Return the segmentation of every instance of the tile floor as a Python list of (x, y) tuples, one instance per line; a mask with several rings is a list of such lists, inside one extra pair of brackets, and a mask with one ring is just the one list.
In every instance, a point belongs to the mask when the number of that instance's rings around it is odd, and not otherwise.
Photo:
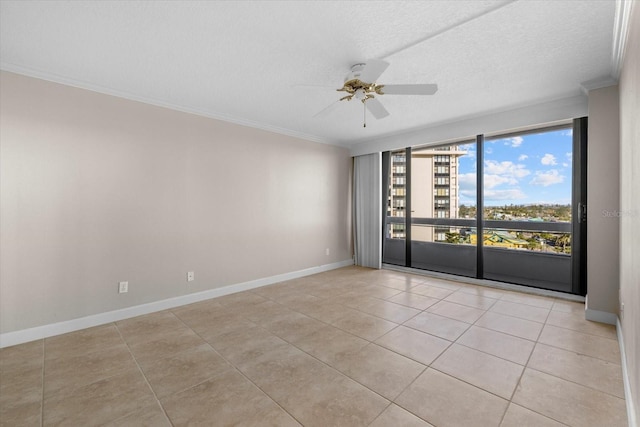
[(626, 417), (619, 349), (614, 327), (584, 320), (583, 304), (390, 271), (350, 267), (0, 350), (0, 422), (2, 426), (60, 425), (157, 426), (181, 425), (314, 426), (625, 426)]

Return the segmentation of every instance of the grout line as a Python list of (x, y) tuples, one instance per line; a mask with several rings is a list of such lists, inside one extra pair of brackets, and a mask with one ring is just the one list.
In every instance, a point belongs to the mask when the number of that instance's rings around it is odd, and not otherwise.
[[(125, 339), (115, 321), (113, 323), (120, 337), (126, 346), (129, 353), (148, 387), (167, 420), (173, 427), (174, 425), (166, 412), (155, 391), (151, 385), (139, 363), (128, 343)], [(125, 417), (137, 411), (132, 411), (113, 421), (116, 421)]]

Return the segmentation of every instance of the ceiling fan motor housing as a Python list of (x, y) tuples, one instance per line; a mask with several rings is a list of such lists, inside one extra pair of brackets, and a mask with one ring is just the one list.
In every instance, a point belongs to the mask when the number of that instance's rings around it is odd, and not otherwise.
[(351, 80), (359, 79), (364, 69), (366, 64), (362, 63), (359, 63), (352, 66), (351, 69), (350, 73), (348, 73), (344, 80), (345, 83)]

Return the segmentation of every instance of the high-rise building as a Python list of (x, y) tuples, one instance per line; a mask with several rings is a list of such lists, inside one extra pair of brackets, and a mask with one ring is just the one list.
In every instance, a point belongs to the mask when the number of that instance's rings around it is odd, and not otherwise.
[[(444, 147), (415, 149), (411, 151), (411, 218), (457, 218), (459, 210), (459, 157), (465, 155), (465, 151), (460, 151), (457, 145)], [(391, 158), (391, 172), (387, 216), (406, 217), (406, 198), (407, 192), (406, 183), (407, 165), (405, 151), (393, 152)], [(429, 242), (446, 241), (446, 233), (453, 231), (450, 227), (438, 227), (413, 224), (411, 230), (411, 240)], [(402, 239), (406, 237), (405, 224), (389, 224), (388, 235), (392, 238)]]

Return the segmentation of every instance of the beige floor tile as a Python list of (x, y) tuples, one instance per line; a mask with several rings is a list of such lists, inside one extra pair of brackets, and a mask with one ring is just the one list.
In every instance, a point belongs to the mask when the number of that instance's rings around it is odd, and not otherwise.
[(5, 427), (28, 426), (41, 426), (41, 415), (42, 411), (41, 404), (41, 400), (32, 402), (14, 405), (0, 405), (0, 426)]
[(553, 419), (569, 425), (585, 427), (592, 426), (601, 426), (614, 427), (627, 425), (625, 400), (531, 369), (527, 368), (524, 373), (514, 396), (513, 402)]
[(597, 358), (617, 364), (621, 364), (621, 357), (618, 341), (589, 334), (586, 334), (546, 324), (545, 325), (538, 341), (541, 343)]
[(407, 292), (412, 289), (421, 284), (422, 282), (421, 280), (417, 280), (411, 279), (403, 280), (400, 278), (378, 278), (370, 283), (391, 288), (400, 291)]
[(454, 290), (442, 288), (434, 286), (426, 285), (417, 285), (408, 290), (407, 292), (438, 299), (442, 299), (445, 298), (454, 292)]
[(105, 427), (171, 427), (171, 424), (164, 411), (157, 402), (153, 404), (106, 424)]
[(200, 346), (164, 359), (161, 359), (143, 367), (144, 373), (155, 393), (160, 399), (193, 386), (227, 370), (233, 369), (230, 365), (207, 344)]
[(270, 322), (278, 319), (283, 318), (296, 312), (290, 308), (278, 303), (274, 301), (265, 301), (265, 302), (255, 305), (252, 312), (244, 314), (244, 318), (262, 325), (263, 322)]
[(388, 299), (389, 301), (420, 310), (424, 310), (432, 306), (439, 301), (439, 299), (406, 292), (402, 292)]
[(261, 303), (267, 301), (267, 299), (251, 291), (244, 291), (216, 298), (216, 302), (229, 309), (235, 311), (239, 311)]
[(182, 322), (193, 329), (197, 332), (202, 331), (208, 331), (212, 325), (222, 321), (227, 321), (230, 319), (243, 319), (243, 317), (225, 308), (218, 304), (214, 304), (207, 301), (203, 303), (192, 304), (172, 311)]
[(400, 290), (383, 286), (376, 285), (372, 285), (365, 288), (358, 289), (358, 291), (361, 295), (383, 299), (388, 299), (402, 292)]
[(39, 426), (41, 419), (41, 409), (43, 390), (43, 344), (40, 340), (35, 342), (7, 348), (1, 350), (2, 366), (0, 373), (0, 426)]
[(369, 343), (368, 341), (334, 327), (328, 325), (296, 342), (296, 346), (306, 352), (330, 365), (335, 367), (337, 363), (347, 355), (358, 351)]
[(305, 288), (305, 292), (310, 295), (312, 295), (322, 299), (333, 297), (341, 294), (346, 291), (337, 287), (330, 283), (315, 283)]
[(446, 301), (455, 303), (484, 310), (488, 309), (498, 300), (491, 298), (489, 298), (459, 291), (453, 293), (443, 300)]
[(485, 311), (479, 309), (445, 301), (443, 300), (432, 306), (427, 311), (432, 313), (464, 322), (469, 323), (473, 323), (484, 314)]
[(318, 302), (322, 300), (321, 298), (309, 294), (296, 292), (290, 292), (275, 299), (277, 302), (287, 307), (294, 309), (299, 306), (304, 306), (304, 304), (312, 302)]
[(153, 339), (159, 335), (162, 335), (172, 329), (178, 329), (184, 327), (184, 323), (170, 311), (164, 311), (156, 313), (150, 314), (116, 322), (117, 327), (125, 340), (129, 344)]
[(126, 344), (121, 343), (110, 348), (86, 354), (74, 355), (70, 357), (61, 356), (45, 362), (44, 379), (44, 394), (45, 398), (84, 386), (109, 377), (120, 374), (124, 371), (136, 369), (137, 366)]
[(90, 328), (78, 331), (45, 339), (45, 353), (47, 361), (63, 356), (67, 358), (100, 350), (104, 350), (118, 345), (125, 344), (114, 323), (106, 325)]
[(326, 323), (331, 323), (342, 317), (349, 312), (354, 311), (354, 310), (343, 305), (334, 303), (327, 300), (313, 304), (309, 304), (304, 307), (298, 307), (299, 311), (304, 314)]
[(510, 335), (476, 326), (473, 326), (463, 334), (457, 341), (457, 343), (467, 346), (522, 365), (525, 365), (534, 347), (534, 342)]
[(522, 373), (524, 367), (516, 364), (479, 351), (456, 344), (454, 344), (449, 348), (430, 366), (433, 368), (490, 392), (508, 400), (510, 399)]
[(159, 359), (171, 356), (186, 350), (194, 348), (205, 343), (203, 339), (196, 334), (193, 330), (185, 326), (185, 327), (170, 330), (161, 335), (155, 335), (153, 339), (148, 341), (134, 342), (129, 347), (138, 363), (144, 365)]
[(272, 398), (279, 401), (306, 384), (310, 384), (314, 378), (339, 376), (338, 372), (293, 346), (289, 345), (285, 347), (278, 347), (266, 352), (257, 358), (246, 362), (240, 369), (250, 380), (256, 384)]
[(448, 280), (430, 277), (425, 277), (423, 283), (424, 285), (434, 286), (455, 291), (463, 287), (464, 285), (460, 283)]
[(253, 327), (228, 333), (223, 340), (214, 342), (212, 345), (222, 356), (235, 366), (241, 368), (247, 364), (260, 359), (263, 355), (267, 354), (273, 350), (281, 348), (288, 348), (292, 346), (287, 342), (263, 329), (258, 327)]
[(529, 362), (528, 367), (604, 392), (625, 399), (621, 366), (610, 362), (538, 343)]
[(298, 284), (292, 283), (283, 282), (270, 285), (264, 286), (252, 290), (250, 291), (262, 297), (274, 300), (277, 300), (293, 293), (299, 294), (303, 293), (303, 289), (297, 289), (299, 288)]
[(407, 357), (425, 365), (431, 364), (452, 342), (404, 326), (400, 326), (381, 337), (375, 342), (384, 347)]
[(299, 313), (294, 313), (289, 317), (274, 322), (267, 322), (262, 325), (264, 328), (273, 334), (289, 342), (295, 342), (308, 335), (326, 326), (326, 324), (310, 317)]
[(155, 399), (144, 378), (137, 368), (75, 389), (69, 392), (55, 394), (44, 400), (43, 421), (44, 426), (55, 425), (82, 426), (101, 425), (154, 404)]
[(505, 315), (490, 311), (487, 311), (474, 325), (485, 328), (534, 341), (537, 340), (544, 325), (540, 323)]
[(425, 365), (421, 364), (375, 344), (369, 344), (358, 352), (347, 355), (337, 363), (336, 368), (351, 378), (388, 399), (393, 400), (416, 378), (424, 371)]
[(542, 296), (521, 293), (519, 292), (505, 292), (501, 298), (503, 301), (507, 301), (517, 303), (548, 309), (551, 309), (554, 303), (554, 298)]
[(14, 370), (6, 370), (0, 374), (0, 406), (5, 407), (15, 407), (41, 401), (43, 393), (43, 368), (37, 366), (32, 368), (22, 368)]
[(374, 341), (397, 326), (397, 324), (371, 315), (354, 310), (350, 310), (336, 320), (331, 323), (332, 325), (350, 333), (370, 341)]
[[(619, 348), (614, 327), (584, 320), (584, 304), (456, 282), (433, 277), (353, 266), (318, 274), (0, 350), (0, 426), (97, 425), (119, 426), (208, 425), (214, 424), (293, 426), (467, 426), (507, 426), (608, 425), (624, 425), (625, 417)], [(507, 399), (523, 369), (522, 383), (516, 386), (512, 404)]]
[(310, 386), (308, 384), (297, 391), (291, 393), (278, 402), (283, 408), (297, 419), (302, 425), (311, 427), (342, 426), (367, 426), (389, 405), (389, 401), (385, 399), (354, 381), (344, 376), (336, 377), (321, 377)]
[(396, 399), (395, 403), (430, 423), (439, 427), (482, 426), (498, 426), (507, 407), (508, 401), (450, 376), (429, 368)]
[(540, 323), (544, 323), (549, 315), (550, 309), (543, 308), (522, 304), (506, 301), (498, 300), (490, 309), (490, 311), (502, 314), (520, 318), (527, 320), (535, 321)]
[(578, 302), (570, 301), (566, 300), (556, 299), (552, 307), (552, 311), (558, 311), (568, 313), (581, 313), (584, 317), (585, 308), (585, 304), (582, 302)]
[(370, 427), (389, 427), (393, 426), (404, 427), (433, 427), (432, 425), (394, 404), (391, 404), (374, 422), (370, 424)]
[(507, 291), (502, 290), (483, 286), (466, 285), (461, 287), (458, 291), (459, 292), (490, 298), (497, 299), (501, 299)]
[(366, 388), (306, 354), (299, 351), (288, 351), (281, 350), (273, 352), (262, 360), (248, 366), (242, 371), (267, 394), (305, 426), (352, 425), (367, 425), (382, 412), (389, 402)]
[(38, 366), (42, 366), (44, 362), (44, 339), (0, 349), (0, 373), (14, 370), (22, 368), (30, 369)]
[(561, 427), (565, 425), (518, 405), (511, 403), (508, 408), (500, 427)]
[(211, 425), (284, 426), (295, 426), (300, 425), (254, 385), (240, 374), (235, 371), (227, 371), (196, 386), (179, 393), (163, 401), (163, 405), (173, 425)]
[(199, 324), (194, 324), (191, 328), (202, 338), (206, 341), (212, 341), (217, 337), (226, 333), (250, 328), (257, 325), (255, 323), (246, 319), (236, 316), (231, 316), (226, 318), (218, 319), (214, 321), (203, 322)]
[(584, 333), (600, 336), (606, 338), (617, 340), (616, 326), (590, 321), (585, 319), (584, 314), (579, 312), (575, 313), (566, 313), (558, 311), (552, 311), (549, 316), (546, 323), (552, 325)]
[(367, 302), (361, 306), (360, 310), (366, 313), (397, 323), (402, 323), (420, 313), (420, 310), (419, 310), (395, 303), (374, 298), (364, 300)]
[(454, 341), (462, 335), (470, 326), (471, 324), (426, 312), (423, 312), (403, 324), (406, 326), (446, 339), (450, 341)]

